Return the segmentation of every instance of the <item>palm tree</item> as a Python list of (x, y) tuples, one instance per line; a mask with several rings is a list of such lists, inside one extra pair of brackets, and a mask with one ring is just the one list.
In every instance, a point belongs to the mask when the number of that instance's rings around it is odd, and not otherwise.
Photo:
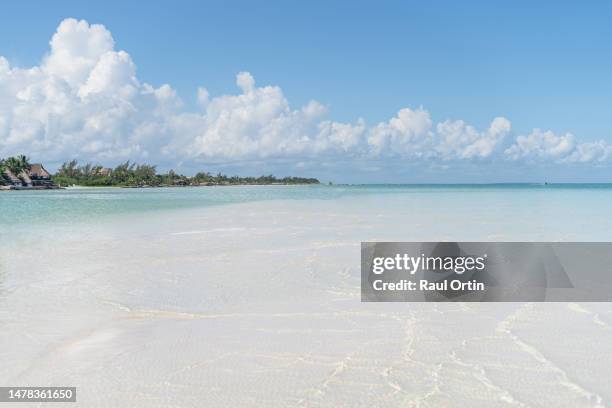
[(24, 155), (20, 155), (16, 157), (19, 162), (21, 169), (20, 174), (21, 172), (22, 171), (30, 171), (32, 167), (28, 157)]
[(16, 157), (10, 157), (4, 160), (3, 167), (11, 172), (15, 177), (20, 178), (20, 174), (24, 171), (28, 171), (32, 168), (28, 158), (24, 155), (20, 155)]
[(22, 169), (20, 160), (15, 157), (9, 157), (4, 161), (4, 165), (12, 174), (16, 176), (20, 173)]

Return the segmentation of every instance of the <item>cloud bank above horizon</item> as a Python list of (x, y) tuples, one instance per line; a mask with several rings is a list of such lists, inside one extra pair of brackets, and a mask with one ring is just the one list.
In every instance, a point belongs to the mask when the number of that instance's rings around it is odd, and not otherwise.
[(527, 135), (514, 135), (510, 120), (500, 116), (492, 119), (488, 128), (477, 129), (461, 120), (450, 120), (434, 123), (429, 112), (422, 107), (402, 109), (387, 121), (368, 125), (362, 118), (351, 124), (332, 120), (325, 105), (314, 100), (298, 108), (291, 106), (278, 86), (258, 86), (250, 72), (241, 72), (236, 75), (237, 94), (212, 97), (204, 87), (195, 90), (198, 109), (188, 111), (174, 89), (167, 84), (156, 87), (140, 81), (136, 74), (136, 66), (127, 52), (116, 49), (112, 35), (103, 25), (91, 24), (84, 20), (64, 19), (50, 41), (50, 49), (38, 66), (27, 68), (11, 67), (7, 59), (0, 55), (0, 157), (21, 153), (53, 162), (75, 158), (102, 163), (116, 163), (127, 159), (162, 164), (182, 163), (203, 164), (249, 161), (283, 162), (300, 169), (306, 163), (319, 163), (340, 160), (362, 167), (374, 162), (423, 163), (452, 168), (454, 164), (491, 162), (565, 164), (609, 164), (612, 158), (612, 146), (604, 140), (580, 142), (571, 133), (557, 134), (549, 130), (534, 129)]

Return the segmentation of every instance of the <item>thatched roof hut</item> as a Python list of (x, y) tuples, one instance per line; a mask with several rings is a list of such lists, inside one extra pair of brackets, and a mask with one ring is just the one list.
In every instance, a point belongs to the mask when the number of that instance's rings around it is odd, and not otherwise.
[(0, 176), (0, 184), (8, 184), (17, 188), (53, 188), (54, 186), (51, 178), (51, 174), (44, 168), (42, 164), (38, 163), (36, 164), (32, 164), (29, 170), (21, 171), (17, 176), (7, 168)]
[(32, 164), (28, 173), (28, 176), (34, 180), (49, 180), (51, 177), (50, 173), (44, 168), (42, 164), (38, 163), (34, 164)]
[(29, 172), (28, 170), (28, 175), (31, 180), (31, 185), (36, 186), (43, 186), (48, 187), (53, 185), (50, 173), (44, 168), (42, 164), (36, 163), (31, 165)]

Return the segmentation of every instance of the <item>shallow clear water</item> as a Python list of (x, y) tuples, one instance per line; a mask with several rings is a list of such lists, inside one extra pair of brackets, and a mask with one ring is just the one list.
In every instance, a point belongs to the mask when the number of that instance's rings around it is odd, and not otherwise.
[(37, 222), (55, 222), (134, 212), (182, 208), (190, 208), (268, 200), (334, 199), (349, 196), (400, 194), (415, 196), (428, 195), (432, 200), (464, 197), (461, 200), (479, 200), (485, 197), (511, 197), (519, 201), (524, 197), (544, 198), (567, 201), (568, 205), (582, 203), (589, 205), (591, 199), (602, 200), (612, 204), (612, 184), (576, 184), (554, 185), (528, 184), (495, 184), (493, 185), (386, 185), (318, 186), (246, 186), (191, 188), (155, 188), (147, 189), (91, 188), (45, 191), (18, 191), (4, 192), (0, 194), (0, 225), (5, 226)]
[(311, 406), (470, 406), (599, 407), (611, 404), (612, 310), (609, 303), (577, 304), (555, 303), (436, 304), (428, 303), (365, 304), (360, 302), (360, 241), (511, 240), (612, 241), (611, 186), (488, 185), (482, 186), (283, 186), (156, 189), (98, 189), (0, 193), (0, 329), (0, 383), (24, 385), (73, 385), (79, 388), (78, 406), (92, 407)]
[(492, 185), (376, 185), (238, 186), (134, 189), (114, 188), (87, 188), (47, 191), (20, 191), (0, 192), (0, 246), (5, 252), (15, 248), (35, 247), (46, 241), (67, 237), (71, 239), (90, 239), (94, 230), (101, 227), (115, 229), (128, 224), (144, 232), (153, 218), (160, 218), (169, 223), (183, 210), (202, 210), (204, 215), (216, 208), (222, 208), (229, 205), (261, 202), (274, 203), (279, 212), (291, 203), (305, 205), (305, 211), (316, 210), (324, 203), (332, 203), (348, 211), (371, 212), (373, 217), (394, 214), (398, 230), (387, 228), (380, 236), (402, 241), (412, 240), (563, 241), (612, 241), (612, 184), (570, 184), (560, 185), (524, 184), (496, 184)]

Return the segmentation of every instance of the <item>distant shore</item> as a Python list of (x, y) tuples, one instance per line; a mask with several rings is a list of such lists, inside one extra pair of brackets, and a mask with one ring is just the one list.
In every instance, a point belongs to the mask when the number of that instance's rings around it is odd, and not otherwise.
[(224, 183), (207, 183), (205, 184), (199, 184), (177, 185), (147, 185), (125, 186), (77, 186), (80, 187), (107, 187), (130, 188), (174, 188), (197, 187), (214, 187), (218, 186), (220, 187), (243, 186), (299, 186), (317, 184), (321, 183)]
[(68, 186), (61, 186), (57, 185), (49, 186), (16, 186), (12, 185), (8, 186), (0, 186), (0, 191), (27, 191), (58, 190), (63, 190), (75, 188), (90, 188), (94, 189), (101, 188), (112, 188), (135, 189), (158, 188), (176, 188), (199, 187), (220, 187), (243, 186), (296, 186), (311, 185), (315, 183), (260, 183), (222, 184), (208, 183), (206, 184), (174, 185), (128, 185), (124, 186), (112, 185), (82, 185), (76, 184)]
[(0, 190), (43, 190), (60, 189), (71, 186), (100, 187), (147, 188), (158, 187), (187, 187), (241, 185), (295, 185), (320, 184), (319, 180), (315, 178), (288, 176), (279, 178), (271, 174), (256, 177), (250, 176), (228, 176), (222, 173), (213, 174), (205, 171), (201, 171), (192, 176), (187, 176), (171, 170), (165, 173), (157, 173), (157, 165), (139, 164), (128, 161), (112, 168), (90, 163), (80, 164), (75, 160), (63, 163), (55, 174), (48, 172), (41, 163), (31, 163), (28, 157), (24, 155), (0, 159)]

